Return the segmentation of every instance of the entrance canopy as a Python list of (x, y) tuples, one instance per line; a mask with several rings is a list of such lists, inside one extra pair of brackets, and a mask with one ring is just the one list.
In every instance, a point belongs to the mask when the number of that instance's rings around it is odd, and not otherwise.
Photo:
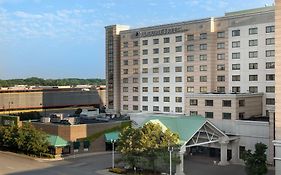
[(177, 117), (170, 116), (172, 117), (164, 116), (152, 116), (148, 118), (147, 119), (143, 124), (150, 122), (155, 124), (159, 124), (163, 129), (164, 130), (170, 129), (173, 133), (177, 133), (179, 135), (180, 143), (183, 147), (189, 147), (203, 145), (218, 142), (223, 139), (223, 140), (228, 139), (228, 136), (227, 136), (220, 130), (216, 127), (209, 121), (205, 118), (201, 116), (191, 116), (183, 117), (175, 116)]
[(65, 140), (59, 136), (51, 135), (49, 135), (48, 138), (48, 142), (49, 142), (51, 146), (56, 147), (64, 147), (69, 145), (69, 143)]

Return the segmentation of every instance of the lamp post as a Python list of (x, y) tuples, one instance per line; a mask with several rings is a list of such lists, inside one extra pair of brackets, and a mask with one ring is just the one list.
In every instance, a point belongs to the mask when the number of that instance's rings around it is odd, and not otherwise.
[(112, 147), (112, 170), (115, 166), (115, 161), (114, 163), (115, 157), (114, 159), (115, 154), (114, 156), (115, 150), (114, 149), (115, 147), (114, 142), (115, 144), (115, 140), (113, 139), (111, 139)]
[(172, 157), (173, 147), (169, 146), (168, 145), (168, 149), (170, 156), (170, 175), (172, 175)]

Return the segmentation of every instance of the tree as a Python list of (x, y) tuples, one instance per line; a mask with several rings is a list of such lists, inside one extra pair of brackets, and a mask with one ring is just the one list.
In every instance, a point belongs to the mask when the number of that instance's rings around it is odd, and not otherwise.
[(121, 153), (124, 161), (130, 165), (130, 167), (135, 167), (136, 165), (144, 167), (146, 163), (147, 168), (151, 168), (155, 173), (156, 167), (156, 161), (161, 157), (162, 160), (167, 160), (168, 152), (168, 146), (172, 146), (176, 147), (179, 142), (179, 136), (173, 133), (168, 129), (164, 131), (159, 124), (147, 123), (141, 128), (135, 128), (129, 127), (124, 129), (121, 133), (119, 138), (117, 150)]
[(267, 173), (266, 156), (266, 151), (267, 147), (265, 144), (261, 143), (257, 143), (255, 146), (255, 152), (253, 153), (249, 150), (245, 151), (242, 157), (242, 158), (245, 162), (245, 170), (247, 174), (248, 175), (264, 175)]

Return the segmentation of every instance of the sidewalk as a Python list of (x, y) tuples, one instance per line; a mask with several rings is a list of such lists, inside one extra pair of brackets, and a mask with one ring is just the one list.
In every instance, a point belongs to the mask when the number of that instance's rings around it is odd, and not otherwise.
[(114, 173), (112, 173), (107, 170), (109, 169), (104, 169), (106, 170), (99, 170), (95, 172), (98, 173), (100, 175), (117, 175)]

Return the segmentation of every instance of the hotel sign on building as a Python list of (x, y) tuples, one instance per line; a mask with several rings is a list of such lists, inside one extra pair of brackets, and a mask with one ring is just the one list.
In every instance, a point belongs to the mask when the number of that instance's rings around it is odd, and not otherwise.
[(173, 28), (168, 28), (155, 30), (149, 31), (138, 31), (135, 33), (135, 37), (141, 38), (146, 37), (156, 36), (163, 35), (178, 33), (184, 32), (189, 30), (188, 29), (184, 29), (181, 27), (171, 27)]

